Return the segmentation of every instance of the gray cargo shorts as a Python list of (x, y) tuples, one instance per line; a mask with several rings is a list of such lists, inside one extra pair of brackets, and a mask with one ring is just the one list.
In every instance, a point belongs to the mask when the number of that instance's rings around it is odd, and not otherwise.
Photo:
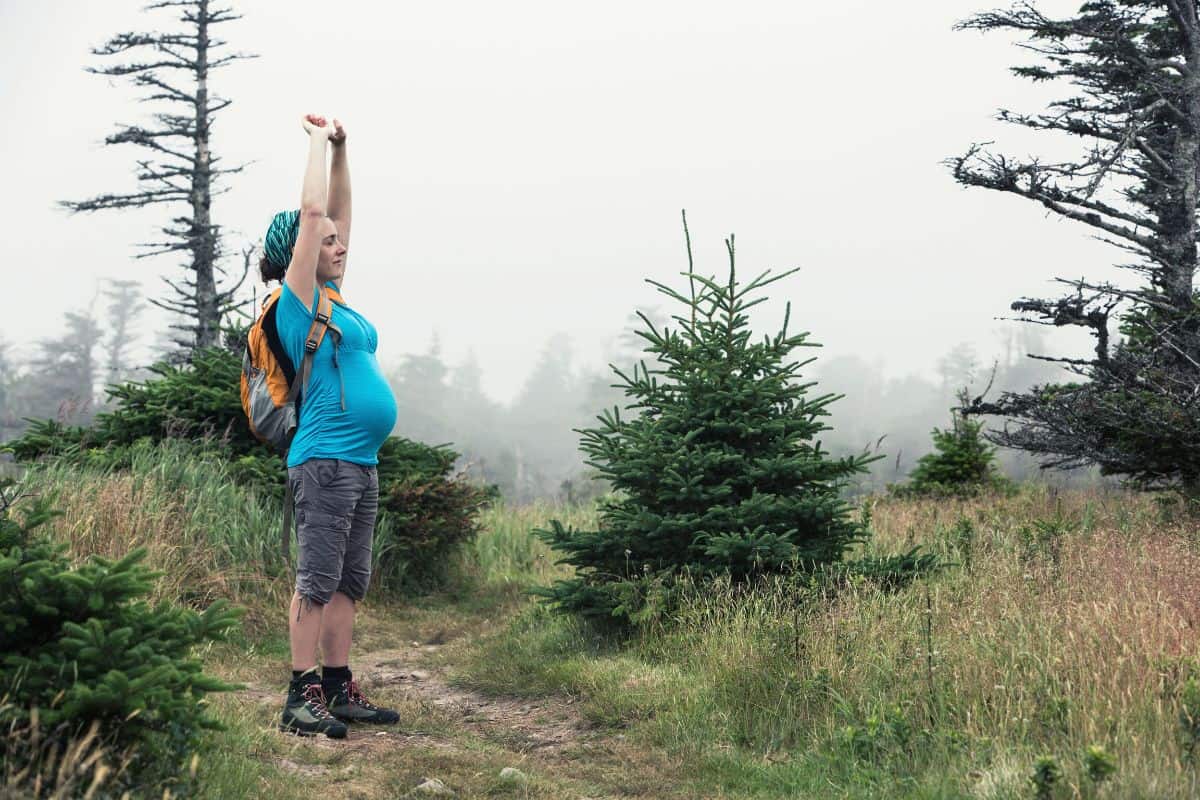
[(316, 604), (327, 604), (336, 590), (357, 601), (365, 596), (371, 573), (373, 532), (378, 509), (378, 477), (377, 468), (337, 459), (310, 459), (287, 471), (294, 496), (298, 559), (296, 593)]

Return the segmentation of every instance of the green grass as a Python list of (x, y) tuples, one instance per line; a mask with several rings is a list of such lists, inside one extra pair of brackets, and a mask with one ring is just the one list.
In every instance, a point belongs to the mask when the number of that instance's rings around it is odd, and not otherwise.
[(52, 523), (53, 532), (69, 545), (69, 553), (77, 559), (91, 555), (120, 556), (138, 544), (148, 548), (147, 564), (165, 573), (158, 583), (157, 598), (203, 607), (219, 596), (251, 607), (252, 612), (287, 593), (284, 569), (280, 548), (281, 508), (272, 501), (236, 484), (229, 476), (226, 464), (219, 456), (202, 451), (186, 442), (170, 440), (132, 448), (130, 469), (117, 471), (96, 467), (85, 468), (53, 463), (34, 465), (21, 480), (22, 491), (31, 495), (51, 494), (64, 514)]
[(546, 526), (550, 518), (558, 519), (566, 525), (584, 529), (597, 523), (596, 504), (578, 507), (541, 501), (518, 507), (498, 502), (480, 515), (481, 534), (464, 549), (461, 567), (464, 579), (478, 591), (501, 593), (512, 588), (522, 590), (572, 574), (570, 568), (556, 564), (559, 555), (532, 533), (536, 528)]
[[(748, 594), (711, 584), (693, 593), (675, 615), (618, 643), (530, 602), (504, 628), (462, 653), (458, 678), (464, 685), (499, 694), (579, 697), (585, 716), (691, 763), (701, 782), (730, 796), (897, 797), (1028, 797), (1036, 758), (1053, 754), (1065, 773), (1057, 797), (1192, 797), (1196, 789), (1195, 765), (1183, 761), (1180, 692), (1200, 650), (1192, 620), (1200, 619), (1200, 558), (1189, 522), (1165, 517), (1150, 499), (1124, 494), (1075, 493), (1058, 496), (1028, 486), (1022, 495), (965, 501), (883, 501), (875, 504), (876, 538), (865, 550), (877, 554), (922, 545), (958, 563), (945, 573), (892, 594), (860, 581), (820, 599), (799, 601), (785, 580), (767, 581)], [(1100, 786), (1086, 776), (1083, 758), (1089, 745), (1100, 745), (1117, 756), (1118, 772)], [(508, 522), (502, 526), (505, 550), (521, 547)]]
[[(1056, 492), (1026, 486), (1017, 496), (963, 500), (871, 500), (876, 537), (859, 552), (879, 556), (921, 546), (954, 564), (942, 573), (891, 593), (861, 579), (814, 596), (776, 578), (745, 592), (720, 583), (696, 588), (678, 608), (620, 640), (548, 609), (528, 591), (571, 573), (532, 532), (554, 518), (585, 529), (598, 523), (596, 506), (496, 506), (483, 513), (482, 534), (463, 548), (453, 568), (454, 583), (436, 595), (403, 602), (371, 597), (356, 642), (369, 648), (444, 634), (449, 643), (436, 656), (460, 685), (481, 692), (569, 703), (604, 736), (605, 750), (522, 764), (532, 776), (527, 797), (613, 796), (634, 791), (688, 797), (939, 798), (1028, 798), (1035, 794), (1031, 778), (1038, 757), (1053, 756), (1064, 772), (1054, 798), (1183, 798), (1197, 796), (1197, 765), (1185, 757), (1200, 728), (1184, 729), (1188, 713), (1200, 719), (1200, 658), (1200, 545), (1193, 520), (1152, 498), (1116, 492)], [(137, 542), (151, 548), (150, 564), (165, 571), (160, 598), (199, 605), (221, 595), (253, 608), (243, 637), (205, 654), (211, 668), (226, 677), (283, 685), (288, 648), (281, 613), (291, 582), (278, 563), (278, 509), (235, 486), (219, 463), (168, 443), (139, 454), (128, 474), (39, 466), (23, 478), (27, 491), (58, 493), (65, 514), (54, 527), (76, 556), (121, 554)], [(395, 797), (424, 773), (441, 775), (467, 796), (510, 796), (493, 774), (516, 757), (504, 741), (479, 737), (439, 710), (398, 695), (416, 726), (441, 738), (442, 750), (418, 739), (347, 772), (336, 754), (282, 739), (273, 732), (274, 705), (230, 695), (213, 699), (227, 730), (213, 735), (199, 765), (202, 797), (316, 797), (334, 776), (352, 786), (348, 797)], [(1101, 785), (1088, 778), (1084, 754), (1099, 745), (1116, 758), (1117, 771)], [(290, 760), (322, 768), (321, 777), (302, 781), (281, 765)]]

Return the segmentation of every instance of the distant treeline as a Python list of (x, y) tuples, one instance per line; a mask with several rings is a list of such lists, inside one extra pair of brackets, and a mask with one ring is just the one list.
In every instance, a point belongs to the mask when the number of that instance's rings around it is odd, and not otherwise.
[[(1034, 386), (1069, 380), (1061, 365), (1028, 357), (1048, 352), (1039, 331), (1027, 326), (1008, 329), (1009, 339), (1000, 343), (999, 353), (985, 360), (968, 344), (956, 344), (937, 360), (935, 381), (914, 374), (885, 380), (879, 366), (854, 355), (839, 355), (828, 350), (811, 366), (810, 379), (818, 380), (817, 393), (834, 392), (846, 396), (831, 405), (828, 423), (834, 428), (822, 437), (823, 446), (838, 455), (867, 451), (888, 456), (871, 464), (871, 473), (860, 477), (855, 486), (856, 492), (870, 492), (904, 480), (921, 456), (933, 450), (931, 431), (952, 427), (950, 407), (958, 405), (955, 392), (965, 386), (973, 397), (985, 391), (990, 399), (1004, 391), (1023, 392)], [(1033, 455), (1020, 451), (1000, 448), (996, 459), (1003, 473), (1014, 480), (1045, 480), (1057, 486), (1096, 486), (1101, 480), (1096, 468), (1042, 471)], [(1003, 425), (1003, 419), (987, 418), (986, 428)]]
[(36, 341), (31, 353), (23, 357), (14, 349), (14, 343), (0, 339), (0, 441), (7, 441), (20, 435), (26, 426), (25, 418), (52, 419), (86, 425), (104, 405), (102, 387), (145, 376), (145, 372), (133, 365), (131, 353), (137, 348), (136, 322), (145, 307), (137, 282), (106, 279), (88, 307), (64, 312), (59, 334)]
[[(454, 367), (443, 362), (436, 339), (427, 354), (407, 356), (390, 375), (400, 408), (397, 433), (428, 443), (453, 442), (467, 466), (481, 478), (500, 486), (505, 496), (519, 503), (536, 498), (583, 499), (604, 490), (583, 462), (574, 428), (592, 427), (602, 409), (625, 404), (608, 363), (628, 372), (641, 357), (643, 341), (630, 332), (639, 321), (631, 316), (623, 334), (613, 340), (605, 365), (573, 365), (569, 336), (549, 337), (516, 398), (507, 406), (490, 399), (481, 388), (481, 367), (472, 356)], [(819, 382), (809, 393), (846, 395), (830, 406), (829, 430), (821, 438), (823, 448), (836, 455), (866, 452), (887, 454), (853, 484), (854, 492), (870, 492), (904, 480), (920, 456), (932, 450), (931, 430), (950, 427), (956, 389), (966, 386), (977, 395), (992, 381), (989, 397), (1004, 391), (1023, 391), (1038, 383), (1064, 379), (1062, 367), (1027, 357), (1044, 351), (1038, 330), (1015, 329), (994, 361), (985, 362), (970, 345), (955, 345), (938, 360), (936, 381), (915, 375), (885, 380), (881, 366), (854, 355), (839, 355), (825, 348), (810, 352), (818, 358), (802, 371), (804, 379)], [(1047, 478), (1060, 485), (1094, 484), (1098, 479), (1094, 469), (1043, 474), (1032, 457), (1018, 451), (1001, 451), (997, 457), (1004, 473), (1015, 480)], [(653, 312), (644, 311), (658, 326), (664, 321)]]
[[(426, 353), (405, 355), (387, 371), (400, 409), (395, 433), (429, 444), (451, 443), (462, 456), (459, 466), (481, 480), (496, 484), (513, 503), (541, 498), (585, 499), (606, 490), (583, 461), (575, 428), (591, 427), (602, 410), (626, 402), (608, 363), (626, 371), (644, 357), (643, 340), (631, 332), (642, 322), (631, 314), (622, 333), (613, 338), (603, 364), (576, 364), (569, 335), (549, 336), (513, 402), (504, 405), (487, 396), (482, 387), (483, 368), (472, 354), (456, 365), (446, 364), (436, 337)], [(938, 360), (936, 381), (913, 375), (885, 380), (881, 364), (823, 349), (809, 351), (818, 358), (802, 371), (804, 379), (819, 382), (810, 392), (846, 395), (830, 406), (832, 429), (820, 437), (824, 448), (836, 455), (867, 451), (887, 454), (854, 483), (855, 492), (871, 491), (904, 479), (919, 457), (932, 449), (930, 430), (948, 426), (956, 388), (966, 386), (979, 393), (991, 377), (992, 368), (967, 345), (956, 345)], [(19, 359), (9, 342), (0, 341), (0, 441), (12, 439), (23, 431), (25, 418), (51, 418), (84, 425), (106, 404), (104, 385), (147, 376), (129, 361), (138, 344), (134, 323), (143, 306), (134, 284), (110, 280), (100, 294), (108, 302), (64, 314), (61, 334), (35, 342), (31, 355)], [(1061, 367), (1026, 357), (1043, 351), (1037, 330), (1016, 329), (998, 357), (992, 391), (1023, 391), (1033, 385), (1061, 378)], [(1020, 452), (1000, 451), (1000, 461), (1007, 476), (1018, 479), (1037, 477), (1037, 462)], [(1076, 483), (1095, 481), (1091, 473), (1054, 474), (1057, 482)], [(642, 310), (659, 327), (666, 322), (658, 311)]]

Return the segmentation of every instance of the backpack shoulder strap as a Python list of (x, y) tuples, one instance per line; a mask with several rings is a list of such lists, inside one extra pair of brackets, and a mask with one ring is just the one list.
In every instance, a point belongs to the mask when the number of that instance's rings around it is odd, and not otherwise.
[[(288, 392), (288, 402), (295, 402), (301, 391), (302, 387), (306, 386), (311, 374), (313, 359), (327, 331), (333, 330), (336, 339), (340, 339), (341, 332), (332, 322), (332, 312), (333, 302), (326, 287), (321, 287), (314, 316), (305, 343), (305, 350), (300, 367)], [(290, 477), (286, 482), (284, 505), (284, 514), (281, 535), (281, 550), (284, 563), (291, 567), (291, 539), (294, 522), (294, 499)]]
[(340, 334), (335, 325), (331, 323), (332, 313), (332, 301), (328, 295), (326, 290), (323, 286), (318, 298), (313, 320), (306, 338), (304, 355), (293, 384), (289, 387), (288, 400), (294, 402), (299, 395), (302, 386), (306, 386), (311, 372), (313, 358), (327, 331), (331, 329), (335, 330), (335, 335)]

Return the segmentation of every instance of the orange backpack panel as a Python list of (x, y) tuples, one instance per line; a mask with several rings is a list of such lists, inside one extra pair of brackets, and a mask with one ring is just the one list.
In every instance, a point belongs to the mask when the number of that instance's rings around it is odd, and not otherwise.
[(297, 427), (301, 394), (310, 374), (313, 356), (328, 330), (333, 330), (335, 337), (340, 333), (331, 322), (333, 297), (341, 298), (332, 290), (322, 286), (315, 315), (305, 343), (305, 355), (299, 368), (292, 364), (278, 335), (276, 315), (282, 288), (276, 289), (264, 300), (260, 314), (248, 331), (240, 381), (241, 401), (252, 431), (258, 439), (273, 445), (281, 454), (286, 452)]

